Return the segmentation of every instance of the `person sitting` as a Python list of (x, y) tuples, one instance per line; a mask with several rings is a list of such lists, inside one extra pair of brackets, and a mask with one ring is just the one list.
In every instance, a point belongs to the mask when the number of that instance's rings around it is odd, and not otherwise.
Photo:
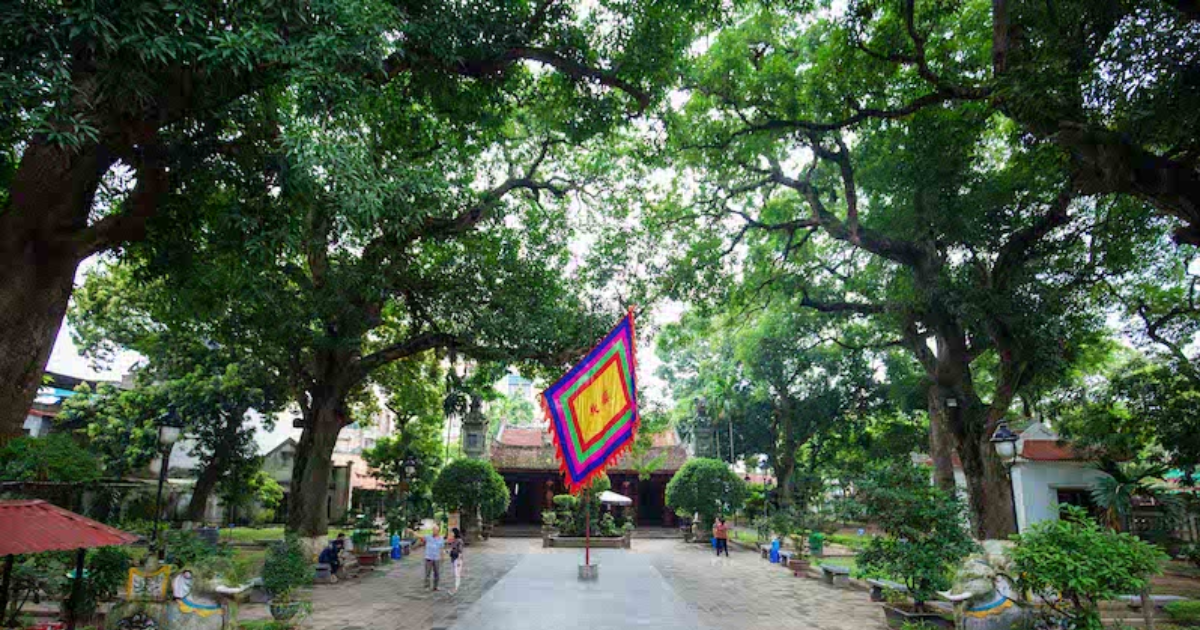
[(340, 553), (343, 549), (345, 544), (344, 534), (340, 534), (336, 540), (330, 542), (328, 546), (321, 552), (318, 558), (318, 562), (330, 565), (332, 575), (337, 576), (342, 565), (340, 557)]

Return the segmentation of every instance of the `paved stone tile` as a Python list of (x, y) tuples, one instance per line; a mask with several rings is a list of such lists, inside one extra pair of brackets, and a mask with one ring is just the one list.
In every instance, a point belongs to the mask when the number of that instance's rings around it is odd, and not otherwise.
[[(652, 630), (779, 630), (876, 630), (884, 627), (882, 613), (863, 591), (834, 589), (813, 580), (796, 578), (750, 553), (731, 549), (732, 557), (716, 559), (707, 547), (669, 540), (636, 540), (632, 551), (594, 550), (595, 561), (601, 565), (600, 581), (583, 584), (576, 579), (576, 567), (582, 560), (582, 550), (544, 550), (537, 539), (494, 539), (468, 549), (467, 575), (457, 596), (444, 590), (434, 593), (422, 588), (423, 561), (417, 554), (363, 578), (315, 588), (312, 594), (314, 613), (303, 625), (313, 630), (538, 630), (549, 629), (610, 630), (633, 628)], [(453, 581), (447, 560), (444, 564), (443, 590)], [(243, 619), (265, 615), (265, 609), (245, 612)]]
[(886, 627), (879, 604), (870, 603), (866, 591), (828, 587), (818, 580), (794, 577), (788, 572), (761, 559), (758, 554), (731, 548), (729, 557), (717, 558), (706, 545), (675, 543), (670, 548), (652, 551), (653, 565), (681, 599), (694, 609), (703, 611), (702, 620), (714, 630), (778, 630), (782, 628), (812, 630), (875, 630)]

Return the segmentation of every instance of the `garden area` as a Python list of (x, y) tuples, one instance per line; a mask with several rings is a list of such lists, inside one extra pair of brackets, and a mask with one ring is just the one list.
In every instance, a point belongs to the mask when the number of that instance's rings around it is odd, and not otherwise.
[[(1200, 10), (1193, 1), (993, 0), (700, 1), (99, 0), (0, 4), (0, 506), (62, 508), (112, 536), (107, 544), (8, 552), (0, 627), (39, 628), (55, 623), (128, 629), (235, 625), (239, 605), (266, 606), (274, 620), (247, 625), (265, 630), (302, 623), (312, 590), (400, 558), (437, 524), (476, 545), (500, 523), (538, 532), (543, 546), (629, 548), (640, 533), (722, 546), (715, 533), (801, 575), (872, 588), (894, 624), (1012, 625), (1081, 630), (1121, 624), (1200, 624), (1200, 509)], [(616, 353), (586, 378), (558, 380), (608, 346)]]

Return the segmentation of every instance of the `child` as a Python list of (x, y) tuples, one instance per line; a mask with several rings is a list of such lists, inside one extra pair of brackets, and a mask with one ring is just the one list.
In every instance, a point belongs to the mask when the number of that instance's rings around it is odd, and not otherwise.
[(463, 569), (463, 559), (464, 545), (459, 528), (454, 527), (448, 542), (449, 553), (454, 575), (454, 587), (451, 593), (456, 594), (460, 585)]

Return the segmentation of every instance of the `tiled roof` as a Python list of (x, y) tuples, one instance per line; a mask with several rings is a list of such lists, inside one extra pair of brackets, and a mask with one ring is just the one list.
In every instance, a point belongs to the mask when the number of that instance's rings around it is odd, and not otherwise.
[[(553, 443), (542, 436), (548, 436), (545, 428), (513, 427), (504, 426), (491, 446), (490, 459), (497, 470), (533, 470), (557, 472), (559, 468)], [(652, 447), (642, 458), (647, 462), (659, 456), (665, 456), (664, 460), (655, 468), (654, 472), (675, 472), (687, 461), (687, 453), (673, 429), (652, 436)], [(613, 472), (632, 472), (634, 463), (630, 454), (615, 463), (609, 470)]]
[(1024, 440), (1021, 444), (1020, 456), (1025, 459), (1033, 461), (1077, 461), (1086, 459), (1086, 457), (1067, 445), (1062, 444), (1055, 440)]
[(505, 445), (523, 447), (541, 447), (546, 439), (548, 439), (548, 434), (545, 428), (537, 427), (514, 427), (505, 425), (500, 431), (496, 439)]
[(23, 500), (19, 501), (0, 501), (0, 556), (130, 544), (137, 540), (137, 536), (105, 525), (40, 500)]

